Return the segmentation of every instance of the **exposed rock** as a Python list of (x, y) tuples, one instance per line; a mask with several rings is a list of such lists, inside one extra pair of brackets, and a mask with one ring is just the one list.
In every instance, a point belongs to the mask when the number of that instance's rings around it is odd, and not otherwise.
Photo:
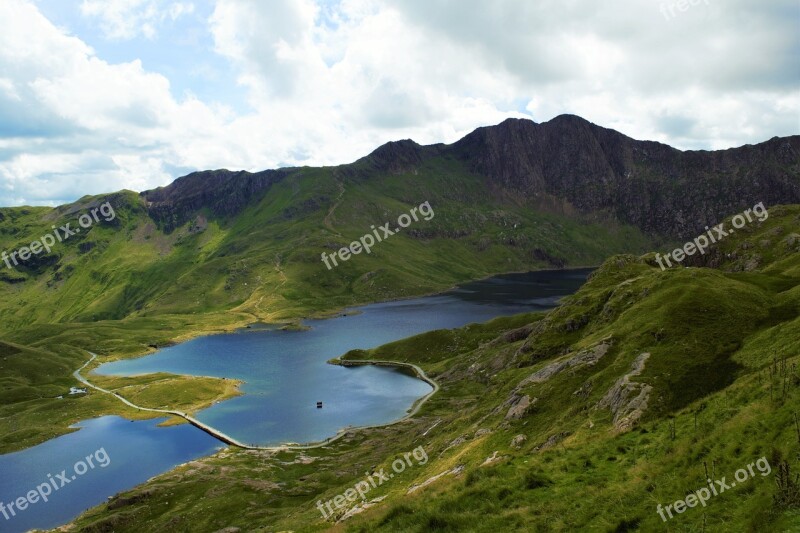
[(761, 258), (759, 255), (755, 255), (747, 260), (742, 268), (746, 272), (750, 272), (758, 269), (761, 263)]
[(584, 350), (573, 356), (563, 360), (551, 363), (542, 368), (524, 380), (518, 385), (521, 387), (531, 383), (542, 383), (548, 380), (553, 376), (568, 368), (579, 366), (593, 366), (606, 354), (611, 346), (611, 341), (604, 341), (590, 349)]
[(644, 414), (652, 387), (645, 383), (630, 382), (631, 378), (640, 375), (644, 369), (646, 361), (651, 354), (646, 352), (641, 354), (633, 361), (630, 372), (619, 379), (599, 402), (597, 408), (609, 408), (614, 416), (613, 420), (615, 428), (620, 431), (628, 431), (640, 417)]
[(519, 434), (519, 435), (514, 436), (511, 441), (511, 447), (515, 448), (516, 449), (520, 449), (524, 443), (525, 442), (527, 441), (527, 436), (523, 434)]
[(502, 336), (503, 341), (507, 343), (512, 343), (526, 338), (530, 335), (534, 328), (535, 327), (531, 324), (506, 332)]
[(410, 139), (387, 142), (375, 150), (369, 155), (361, 159), (356, 163), (369, 163), (373, 170), (396, 175), (415, 172), (423, 161), (439, 154), (441, 145), (422, 146)]
[(573, 395), (581, 398), (585, 398), (589, 396), (589, 395), (593, 389), (593, 380), (588, 380), (577, 390), (573, 394)]
[(413, 485), (408, 489), (407, 494), (411, 494), (422, 488), (427, 486), (439, 479), (447, 475), (458, 475), (462, 473), (464, 469), (464, 465), (459, 465), (459, 466), (441, 473), (432, 477), (421, 483)]
[(383, 501), (387, 496), (382, 496), (371, 500), (367, 502), (363, 502), (357, 505), (350, 509), (341, 516), (337, 521), (337, 523), (342, 522), (358, 514), (359, 514)]
[(486, 428), (482, 428), (478, 430), (477, 430), (474, 437), (476, 438), (492, 433), (491, 429)]
[(562, 432), (550, 436), (544, 443), (534, 448), (535, 451), (543, 451), (554, 446), (572, 434), (571, 432)]
[(505, 417), (506, 420), (520, 419), (525, 416), (538, 400), (537, 398), (532, 399), (527, 395), (519, 397), (518, 395), (515, 400), (514, 400)]
[(783, 169), (797, 168), (800, 161), (800, 136), (774, 138), (761, 144), (720, 151), (682, 151), (657, 142), (634, 140), (616, 131), (598, 126), (574, 115), (562, 115), (542, 124), (522, 119), (507, 119), (499, 125), (479, 128), (441, 152), (462, 160), (478, 174), (485, 176), (490, 186), (500, 195), (517, 194), (546, 208), (587, 213), (604, 211), (612, 213), (620, 220), (648, 231), (691, 238), (728, 216), (749, 207), (752, 198), (757, 198), (767, 205), (800, 203), (800, 186), (796, 172)]
[(442, 452), (442, 455), (450, 449), (459, 446), (467, 441), (470, 438), (466, 435), (461, 435), (452, 441)]
[(252, 173), (244, 171), (234, 172), (226, 170), (212, 170), (192, 173), (177, 179), (169, 185), (140, 193), (150, 216), (154, 220), (168, 233), (197, 216), (202, 209), (207, 208), (216, 216), (230, 216), (238, 214), (245, 207), (260, 200), (273, 184), (281, 180), (290, 173), (290, 168)]
[(488, 457), (484, 461), (480, 466), (485, 466), (490, 465), (502, 459), (502, 457), (498, 457), (498, 451), (494, 451), (492, 455)]

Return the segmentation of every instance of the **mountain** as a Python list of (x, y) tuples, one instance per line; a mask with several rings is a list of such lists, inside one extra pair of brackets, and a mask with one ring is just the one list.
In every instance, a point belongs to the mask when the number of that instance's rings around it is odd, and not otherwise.
[[(797, 531), (800, 527), (798, 395), (800, 391), (800, 205), (772, 207), (769, 219), (747, 226), (719, 244), (714, 267), (660, 269), (653, 254), (613, 256), (603, 263), (580, 290), (549, 313), (505, 317), (455, 330), (437, 330), (366, 351), (354, 350), (341, 359), (399, 361), (418, 365), (442, 387), (411, 419), (401, 424), (349, 433), (334, 447), (276, 453), (232, 450), (184, 465), (87, 512), (74, 523), (82, 531), (133, 531), (178, 528), (201, 531), (476, 531)], [(370, 472), (392, 472), (392, 463), (422, 446), (427, 458), (370, 490), (365, 502), (355, 498), (323, 520), (317, 506), (354, 487)], [(676, 511), (675, 502), (695, 494), (694, 503)]]
[[(503, 272), (599, 264), (612, 255), (670, 248), (712, 224), (755, 204), (800, 203), (800, 136), (717, 152), (683, 152), (657, 143), (637, 141), (574, 116), (563, 116), (542, 124), (515, 119), (477, 130), (452, 145), (421, 146), (409, 140), (389, 143), (351, 164), (319, 168), (288, 168), (255, 173), (220, 170), (191, 173), (162, 188), (144, 192), (122, 191), (82, 199), (63, 206), (0, 208), (0, 250), (12, 255), (49, 235), (54, 244), (16, 265), (0, 263), (0, 341), (31, 354), (32, 367), (9, 366), (1, 416), (20, 421), (19, 430), (0, 439), (6, 452), (63, 431), (79, 414), (60, 407), (33, 425), (27, 409), (72, 378), (64, 369), (81, 367), (87, 350), (112, 358), (143, 354), (165, 344), (207, 332), (224, 331), (259, 321), (294, 322), (306, 316), (322, 316), (347, 306), (440, 291), (461, 282)], [(409, 227), (329, 270), (321, 255), (335, 253), (388, 222), (394, 229), (399, 216), (428, 203), (434, 216), (414, 221)], [(67, 238), (56, 241), (52, 233), (67, 224), (78, 230), (78, 219), (109, 205), (115, 216), (99, 217)], [(54, 353), (60, 354), (57, 372), (35, 372)], [(751, 270), (761, 263), (752, 260), (741, 267)]]
[(699, 151), (683, 152), (660, 143), (634, 140), (613, 130), (600, 127), (574, 115), (563, 115), (541, 125), (527, 120), (509, 119), (495, 127), (480, 128), (452, 146), (451, 151), (474, 171), (486, 177), (492, 188), (516, 193), (528, 200), (567, 202), (581, 213), (608, 212), (622, 222), (632, 224), (646, 231), (686, 238), (701, 232), (703, 228), (760, 201), (768, 205), (798, 202), (800, 195), (800, 136), (772, 139), (758, 145), (713, 152)]
[[(546, 210), (558, 207), (587, 215), (608, 214), (620, 222), (633, 225), (645, 231), (678, 237), (690, 237), (726, 216), (761, 202), (769, 205), (800, 202), (800, 136), (773, 139), (757, 145), (719, 151), (681, 151), (660, 143), (634, 140), (616, 131), (598, 126), (574, 115), (562, 115), (542, 124), (522, 119), (509, 119), (495, 126), (479, 128), (454, 144), (422, 146), (409, 139), (387, 143), (354, 164), (336, 167), (340, 175), (364, 179), (424, 172), (430, 160), (454, 160), (463, 164), (462, 170), (477, 174), (496, 198)], [(152, 217), (162, 220), (170, 205), (174, 206), (172, 216), (181, 221), (187, 220), (187, 198), (195, 211), (204, 206), (213, 206), (223, 197), (229, 209), (212, 209), (219, 215), (231, 215), (249, 193), (253, 203), (275, 181), (289, 174), (292, 169), (253, 174), (221, 171), (195, 173), (178, 180), (168, 188), (141, 193), (148, 203), (157, 197), (158, 203), (150, 209)]]

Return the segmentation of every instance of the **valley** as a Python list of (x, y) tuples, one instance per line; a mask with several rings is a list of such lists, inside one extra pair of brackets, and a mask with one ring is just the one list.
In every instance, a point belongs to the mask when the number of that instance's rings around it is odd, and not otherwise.
[[(251, 174), (223, 170), (193, 173), (154, 191), (110, 193), (56, 208), (0, 208), (0, 248), (18, 250), (55, 226), (108, 203), (116, 215), (0, 274), (3, 395), (0, 448), (6, 454), (73, 437), (74, 424), (122, 416), (147, 433), (182, 421), (138, 410), (101, 391), (65, 396), (91, 351), (99, 356), (85, 371), (91, 382), (148, 408), (185, 412), (243, 442), (259, 445), (336, 440), (311, 450), (216, 450), (203, 436), (183, 462), (167, 462), (143, 485), (116, 485), (124, 493), (80, 517), (75, 524), (87, 531), (158, 529), (185, 522), (187, 529), (215, 530), (257, 524), (265, 530), (394, 530), (465, 529), (472, 513), (494, 517), (485, 530), (516, 523), (565, 530), (603, 516), (602, 530), (656, 526), (659, 515), (644, 512), (642, 487), (624, 486), (625, 476), (657, 480), (646, 493), (666, 504), (684, 491), (658, 473), (697, 466), (692, 447), (705, 446), (715, 468), (734, 467), (731, 456), (754, 461), (767, 455), (776, 470), (794, 468), (790, 426), (796, 389), (797, 268), (800, 137), (790, 137), (721, 152), (679, 152), (658, 143), (640, 142), (570, 115), (541, 124), (516, 120), (477, 130), (453, 145), (420, 146), (408, 140), (388, 144), (352, 164), (329, 168), (290, 168)], [(452, 293), (476, 310), (465, 316), (435, 305), (443, 291), (479, 278), (494, 293), (493, 274), (600, 266), (585, 285), (548, 314), (558, 299), (538, 296), (500, 312), (461, 288)], [(390, 376), (412, 385), (415, 379), (385, 368), (324, 365), (331, 357), (341, 364), (364, 359), (417, 365), (441, 387), (413, 416), (393, 425), (429, 389), (399, 394), (394, 402), (379, 394), (359, 408), (368, 417), (327, 416), (324, 408), (313, 421), (296, 408), (318, 402), (326, 383), (343, 384), (342, 392)], [(259, 358), (226, 361), (222, 354), (248, 353), (223, 345), (233, 338), (253, 339), (251, 353), (262, 353), (268, 339), (283, 339), (288, 372), (310, 354), (331, 376), (280, 395), (284, 404), (266, 416), (264, 402), (286, 378), (258, 379)], [(368, 502), (350, 502), (321, 520), (314, 502), (330, 500), (366, 470), (422, 445), (432, 460), (377, 489)], [(661, 268), (655, 250), (670, 250), (715, 224), (760, 202), (769, 213), (674, 268)], [(777, 496), (754, 481), (747, 502), (763, 502), (774, 496), (789, 503), (758, 514), (744, 506), (714, 502), (716, 512), (694, 513), (693, 524), (729, 520), (792, 524), (793, 481), (788, 477)], [(711, 444), (712, 429), (726, 425), (753, 432), (746, 415), (724, 409), (729, 397), (740, 408), (770, 412), (763, 428), (777, 444), (767, 451), (759, 439), (732, 455)], [(365, 233), (426, 202), (431, 213), (365, 253), (351, 252)], [(575, 513), (542, 495), (544, 486), (575, 497), (603, 475), (603, 489), (633, 502), (615, 511), (589, 495)], [(371, 324), (371, 313), (351, 314), (365, 303), (376, 309), (413, 309), (422, 322), (406, 327), (404, 319)], [(351, 323), (343, 341), (305, 347), (296, 340), (314, 337), (335, 323)], [(349, 248), (347, 259), (328, 269), (319, 257)], [(199, 429), (185, 426), (163, 442), (183, 442)], [(478, 495), (498, 487), (492, 506), (485, 509)], [(703, 438), (686, 430), (687, 418), (698, 428), (706, 415)], [(400, 381), (377, 389), (403, 391)], [(529, 514), (533, 497), (543, 518)], [(315, 377), (311, 369), (294, 369), (298, 376)], [(664, 209), (681, 213), (673, 221)]]

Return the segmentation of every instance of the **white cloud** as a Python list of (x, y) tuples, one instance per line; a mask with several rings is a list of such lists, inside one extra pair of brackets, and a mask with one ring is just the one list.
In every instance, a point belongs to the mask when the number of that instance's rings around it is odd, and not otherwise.
[(139, 188), (158, 185), (169, 179), (163, 167), (189, 167), (194, 159), (210, 163), (191, 149), (193, 137), (202, 137), (202, 128), (224, 129), (224, 110), (214, 110), (191, 98), (176, 102), (171, 93), (169, 81), (161, 75), (145, 71), (140, 62), (110, 64), (95, 56), (93, 51), (80, 40), (66, 35), (47, 20), (29, 3), (22, 0), (8, 0), (0, 4), (0, 20), (13, 20), (15, 24), (6, 24), (0, 34), (0, 71), (5, 73), (0, 89), (1, 132), (4, 142), (0, 143), (0, 179), (7, 193), (0, 199), (13, 198), (15, 202), (41, 203), (74, 199), (85, 194), (126, 188)]
[(154, 38), (157, 32), (157, 28), (167, 20), (175, 21), (182, 16), (193, 13), (196, 7), (190, 2), (171, 2), (166, 4), (157, 0), (82, 0), (80, 7), (81, 14), (87, 17), (92, 17), (97, 19), (106, 37), (115, 40), (123, 40), (132, 39), (140, 35), (150, 39)]
[[(573, 113), (638, 138), (659, 140), (683, 148), (723, 148), (799, 132), (800, 36), (793, 27), (799, 11), (794, 0), (736, 0), (697, 5), (667, 21), (659, 11), (659, 2), (621, 0), (611, 9), (592, 0), (479, 2), (474, 0), (395, 0), (324, 0), (217, 0), (207, 25), (215, 50), (196, 50), (228, 59), (237, 75), (230, 82), (245, 87), (250, 110), (238, 113), (187, 94), (177, 99), (167, 77), (147, 70), (140, 61), (108, 63), (83, 41), (54, 26), (27, 0), (2, 0), (0, 14), (0, 203), (47, 203), (125, 187), (139, 190), (167, 183), (179, 173), (204, 168), (264, 169), (277, 166), (334, 164), (353, 161), (389, 139), (412, 138), (421, 143), (452, 142), (478, 126), (497, 123), (509, 116), (529, 116), (541, 122), (562, 113)], [(111, 39), (152, 38), (162, 25), (196, 11), (193, 3), (146, 0), (82, 0), (81, 11)]]

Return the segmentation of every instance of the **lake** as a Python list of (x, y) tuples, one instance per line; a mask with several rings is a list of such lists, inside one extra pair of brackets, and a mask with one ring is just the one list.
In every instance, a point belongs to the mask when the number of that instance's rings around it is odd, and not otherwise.
[[(388, 423), (403, 417), (417, 400), (432, 391), (430, 385), (401, 371), (392, 368), (366, 366), (349, 368), (326, 364), (328, 360), (355, 348), (367, 349), (430, 330), (457, 327), (517, 313), (551, 309), (564, 296), (574, 293), (585, 281), (591, 269), (508, 274), (468, 284), (439, 295), (369, 305), (348, 311), (347, 316), (303, 322), (312, 329), (305, 331), (282, 331), (271, 328), (256, 328), (228, 334), (201, 337), (140, 358), (104, 364), (95, 371), (100, 374), (125, 376), (159, 372), (238, 379), (247, 382), (241, 387), (244, 395), (218, 404), (196, 414), (197, 418), (242, 442), (260, 445), (315, 442), (332, 436), (345, 427)], [(214, 452), (222, 443), (190, 425), (157, 429), (155, 421), (129, 422), (117, 417), (105, 417), (81, 423), (81, 430), (0, 459), (0, 487), (0, 502), (10, 502), (47, 480), (47, 473), (55, 475), (102, 446), (111, 458), (108, 467), (92, 469), (52, 495), (48, 503), (39, 502), (7, 521), (0, 513), (0, 531), (23, 531), (31, 527), (54, 527), (70, 520), (82, 511), (179, 464)], [(318, 400), (323, 402), (322, 410), (315, 407)]]

